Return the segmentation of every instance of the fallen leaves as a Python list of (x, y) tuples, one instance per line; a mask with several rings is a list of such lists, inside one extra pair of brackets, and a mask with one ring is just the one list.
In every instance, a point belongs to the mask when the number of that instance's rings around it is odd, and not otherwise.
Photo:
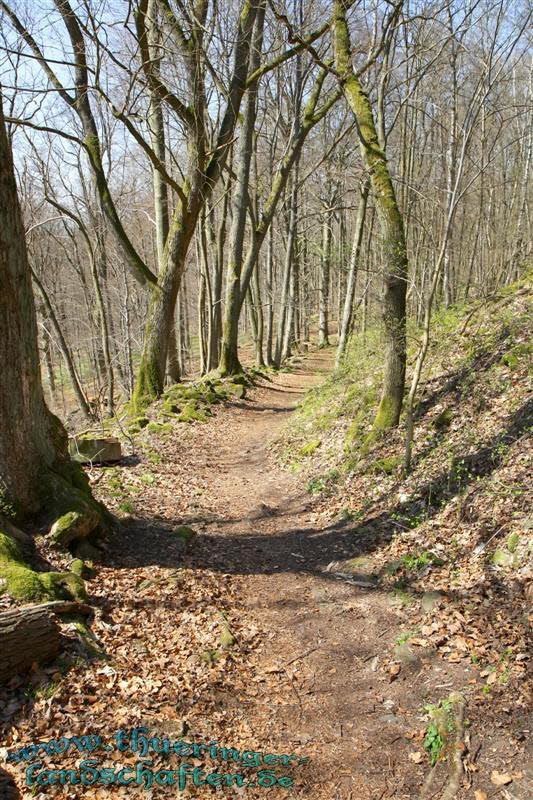
[(510, 784), (513, 780), (513, 776), (507, 773), (501, 773), (494, 769), (491, 773), (491, 782), (495, 785), (499, 787), (504, 786)]

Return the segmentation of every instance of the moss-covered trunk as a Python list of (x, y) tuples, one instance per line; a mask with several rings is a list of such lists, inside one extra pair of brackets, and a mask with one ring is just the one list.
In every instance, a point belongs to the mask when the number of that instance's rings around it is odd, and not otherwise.
[(177, 296), (185, 266), (185, 261), (191, 239), (194, 232), (200, 209), (198, 193), (197, 197), (173, 222), (168, 235), (162, 269), (159, 274), (158, 285), (153, 288), (145, 329), (145, 337), (141, 359), (132, 401), (134, 408), (140, 411), (155, 399), (161, 395), (164, 389), (168, 350), (170, 338), (174, 335), (174, 315)]
[(11, 149), (7, 136), (0, 102), (0, 243), (0, 512), (22, 517), (45, 510), (56, 518), (73, 511), (91, 518), (91, 531), (100, 525), (106, 511), (92, 499), (87, 479), (78, 464), (71, 462), (68, 453), (66, 431), (58, 419), (48, 410), (44, 399), (39, 363), (36, 315), (25, 238), (14, 173)]
[(381, 430), (398, 425), (402, 407), (405, 384), (406, 346), (406, 315), (407, 257), (403, 219), (398, 204), (385, 153), (380, 144), (370, 101), (353, 69), (351, 58), (350, 40), (346, 17), (346, 3), (341, 0), (336, 0), (334, 7), (333, 29), (336, 67), (342, 81), (343, 91), (356, 119), (363, 161), (368, 171), (381, 227), (384, 273), (383, 313), (385, 336), (385, 353), (383, 387), (380, 403), (374, 424), (375, 430)]

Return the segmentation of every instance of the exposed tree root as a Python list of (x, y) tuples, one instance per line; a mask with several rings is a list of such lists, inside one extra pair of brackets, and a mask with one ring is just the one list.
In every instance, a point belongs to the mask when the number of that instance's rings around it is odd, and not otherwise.
[(459, 790), (463, 771), (464, 733), (464, 723), (465, 701), (463, 696), (457, 694), (449, 698), (453, 701), (454, 715), (454, 722), (453, 743), (450, 743), (449, 750), (449, 765), (450, 773), (448, 783), (441, 797), (441, 800), (453, 800)]

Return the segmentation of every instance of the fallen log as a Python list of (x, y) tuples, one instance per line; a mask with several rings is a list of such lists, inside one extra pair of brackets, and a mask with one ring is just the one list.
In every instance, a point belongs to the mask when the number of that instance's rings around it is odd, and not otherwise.
[(61, 646), (60, 629), (51, 612), (46, 606), (56, 605), (52, 603), (41, 606), (29, 606), (10, 610), (0, 613), (0, 682), (5, 682), (28, 669), (36, 662), (41, 663), (51, 660), (59, 653)]
[[(26, 607), (34, 610), (49, 611), (56, 614), (77, 614), (85, 616), (91, 616), (94, 612), (94, 608), (87, 604), (74, 601), (62, 601), (52, 601), (32, 606)], [(24, 611), (24, 608), (20, 608), (19, 611)]]

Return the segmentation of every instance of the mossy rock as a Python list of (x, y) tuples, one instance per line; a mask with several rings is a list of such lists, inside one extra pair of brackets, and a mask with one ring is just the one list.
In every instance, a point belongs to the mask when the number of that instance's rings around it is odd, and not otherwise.
[(231, 396), (240, 399), (245, 399), (246, 395), (246, 387), (243, 385), (233, 381), (226, 385), (227, 391)]
[(13, 562), (7, 565), (0, 565), (0, 594), (6, 592), (15, 599), (24, 602), (33, 602), (60, 599), (70, 599), (82, 602), (87, 600), (84, 582), (80, 577), (72, 573), (59, 573), (51, 572), (39, 573), (21, 564)]
[[(44, 506), (51, 509), (54, 514), (54, 520), (58, 520), (63, 517), (74, 512), (80, 517), (76, 524), (80, 526), (80, 539), (96, 531), (104, 531), (112, 528), (114, 521), (112, 514), (92, 496), (88, 479), (79, 464), (70, 461), (61, 466), (61, 474), (48, 474), (43, 484)], [(71, 540), (77, 537), (72, 535)], [(64, 526), (65, 522), (60, 527)]]
[(188, 545), (197, 534), (193, 528), (183, 525), (178, 527), (173, 530), (173, 534), (183, 540)]
[(32, 544), (32, 537), (18, 528), (8, 519), (0, 514), (0, 533), (4, 534), (11, 539), (20, 545), (24, 546)]
[(91, 572), (90, 568), (88, 567), (82, 559), (76, 558), (70, 565), (70, 571), (75, 575), (81, 578), (87, 578), (90, 576)]
[(0, 533), (0, 565), (10, 563), (23, 564), (24, 562), (22, 554), (19, 545), (10, 537), (3, 533)]
[(436, 430), (443, 430), (449, 427), (454, 418), (454, 412), (452, 408), (446, 408), (434, 419), (432, 423)]
[(514, 562), (514, 558), (513, 554), (503, 549), (497, 549), (492, 556), (492, 562), (495, 566), (506, 567), (512, 566)]
[(71, 572), (62, 573), (50, 572), (45, 573), (37, 573), (42, 584), (51, 596), (61, 599), (72, 599), (79, 602), (87, 602), (87, 594), (83, 579), (79, 576)]
[(306, 457), (311, 455), (321, 446), (322, 442), (319, 438), (316, 440), (312, 441), (300, 448), (299, 452), (300, 456)]
[(205, 409), (201, 409), (194, 403), (187, 403), (178, 417), (178, 421), (185, 423), (200, 422), (205, 423), (208, 419), (208, 415)]
[(519, 534), (515, 532), (510, 535), (507, 540), (507, 548), (510, 553), (514, 554), (518, 547), (520, 540)]
[(402, 456), (391, 456), (376, 460), (371, 464), (370, 464), (366, 471), (370, 473), (381, 473), (389, 475), (393, 474), (402, 462)]
[(0, 594), (6, 592), (14, 599), (25, 602), (60, 599), (86, 600), (86, 594), (83, 580), (77, 575), (73, 573), (36, 572), (24, 563), (20, 549), (16, 543), (4, 534), (0, 534)]
[(40, 575), (22, 564), (12, 562), (8, 564), (0, 564), (0, 595), (7, 592), (13, 599), (24, 602), (29, 602), (55, 599), (54, 594), (42, 583)]
[(183, 389), (182, 396), (190, 400), (201, 400), (203, 395), (202, 390), (196, 387), (192, 386), (188, 386)]
[(79, 510), (73, 510), (68, 512), (55, 521), (48, 535), (48, 537), (53, 547), (61, 548), (65, 549), (75, 541), (88, 537), (98, 525), (99, 521), (98, 513), (92, 508), (87, 506)]

